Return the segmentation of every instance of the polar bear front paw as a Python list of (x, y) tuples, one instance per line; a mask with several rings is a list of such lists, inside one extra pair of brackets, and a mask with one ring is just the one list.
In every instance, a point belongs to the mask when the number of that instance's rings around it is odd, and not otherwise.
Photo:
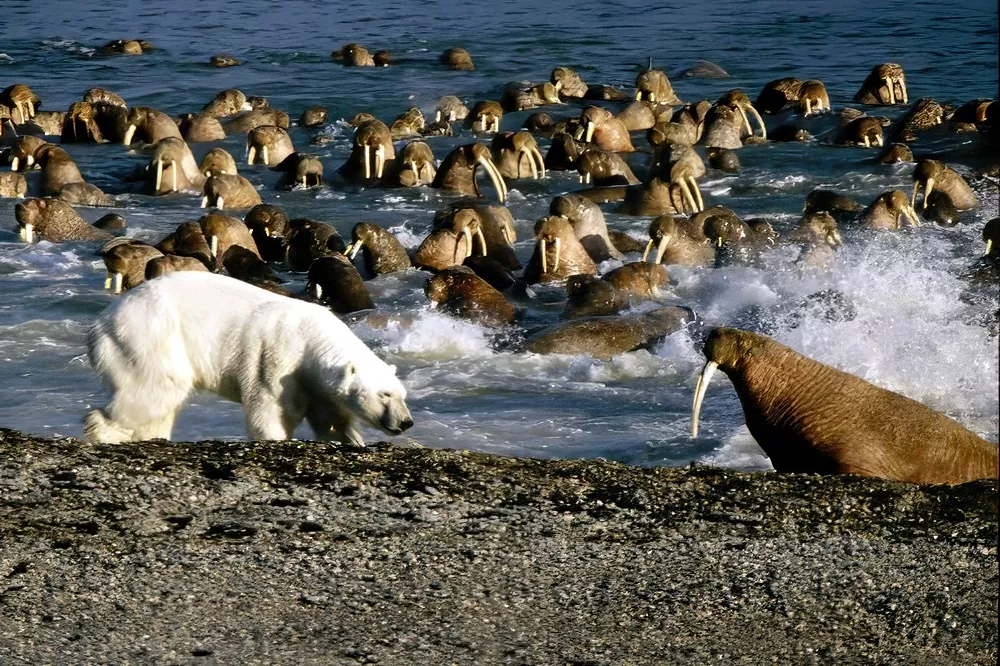
[(133, 432), (118, 426), (108, 419), (103, 410), (97, 409), (88, 413), (84, 419), (84, 440), (91, 443), (120, 443), (132, 441), (133, 437)]

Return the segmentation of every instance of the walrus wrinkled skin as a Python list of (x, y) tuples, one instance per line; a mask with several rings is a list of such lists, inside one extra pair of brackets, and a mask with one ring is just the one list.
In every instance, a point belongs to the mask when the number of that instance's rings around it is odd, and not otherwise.
[(824, 211), (829, 213), (839, 222), (855, 218), (866, 207), (852, 198), (833, 191), (817, 188), (810, 191), (806, 197), (803, 210), (804, 213), (820, 212)]
[(260, 204), (251, 208), (244, 217), (243, 222), (250, 231), (262, 259), (266, 261), (283, 262), (285, 258), (285, 238), (290, 230), (288, 216), (283, 210), (276, 206), (269, 204)]
[(875, 66), (862, 84), (860, 89), (853, 97), (854, 102), (869, 105), (885, 105), (908, 104), (908, 98), (904, 72), (900, 65), (892, 63), (888, 63)]
[(390, 232), (375, 224), (362, 222), (355, 225), (352, 230), (352, 240), (345, 249), (345, 254), (353, 261), (361, 252), (366, 271), (373, 276), (405, 270), (411, 267), (411, 262), (406, 249), (398, 239)]
[(523, 130), (516, 132), (504, 132), (496, 134), (491, 142), (492, 158), (502, 177), (506, 179), (518, 179), (530, 176), (532, 179), (544, 178), (546, 174), (544, 159), (541, 153), (536, 140), (529, 132)]
[(635, 83), (636, 91), (635, 100), (671, 106), (677, 106), (684, 104), (677, 97), (665, 72), (657, 69), (648, 69), (637, 75)]
[(412, 107), (398, 116), (390, 126), (390, 132), (394, 140), (416, 136), (419, 136), (425, 127), (425, 120), (423, 115), (419, 108)]
[(588, 86), (582, 80), (574, 70), (564, 67), (557, 67), (553, 69), (550, 78), (550, 82), (558, 87), (560, 97), (571, 99), (581, 99), (587, 94)]
[(556, 133), (545, 156), (544, 162), (547, 169), (552, 170), (575, 170), (580, 155), (583, 151), (583, 147), (578, 145), (568, 133)]
[(877, 146), (881, 147), (884, 143), (884, 135), (882, 119), (875, 117), (864, 116), (852, 120), (839, 129), (835, 139), (836, 143), (843, 145), (853, 145), (867, 147)]
[(318, 258), (309, 266), (306, 290), (317, 301), (324, 304), (338, 314), (344, 314), (374, 308), (374, 304), (360, 275), (349, 259), (342, 254), (337, 253)]
[(149, 163), (146, 168), (147, 176), (147, 186), (154, 196), (183, 190), (197, 192), (202, 191), (206, 179), (188, 146), (183, 140), (175, 137), (168, 137), (155, 144)]
[(478, 276), (470, 268), (463, 266), (454, 266), (445, 269), (428, 279), (424, 288), (425, 295), (433, 304), (449, 314), (488, 326), (500, 326), (512, 322), (515, 316), (514, 308), (501, 293)]
[(562, 217), (550, 216), (539, 219), (535, 226), (536, 244), (532, 255), (523, 273), (522, 279), (527, 285), (563, 280), (572, 275), (581, 274), (597, 274), (596, 266), (584, 246), (577, 237), (573, 226), (569, 220)]
[(957, 483), (998, 476), (998, 448), (947, 417), (914, 400), (873, 385), (857, 377), (815, 361), (767, 337), (738, 329), (718, 328), (710, 333), (705, 344), (706, 364), (696, 388), (692, 421), (692, 436), (696, 436), (700, 409), (709, 381), (716, 368), (722, 369), (733, 383), (742, 404), (750, 433), (769, 457), (776, 471), (827, 474), (854, 474), (912, 483)]
[(599, 360), (609, 360), (621, 354), (638, 349), (651, 347), (667, 336), (695, 320), (693, 312), (687, 308), (668, 306), (640, 314), (629, 314), (621, 316), (590, 317), (566, 321), (528, 337), (524, 347), (526, 351), (536, 353), (585, 354)]
[(432, 150), (426, 142), (420, 141), (412, 141), (404, 146), (397, 160), (398, 167), (390, 184), (405, 187), (418, 187), (424, 185), (428, 186), (432, 183), (437, 172), (436, 163)]
[(212, 67), (222, 68), (238, 66), (243, 64), (243, 62), (231, 56), (223, 55), (215, 55), (210, 58), (209, 63)]
[(590, 148), (580, 155), (576, 163), (576, 169), (580, 175), (580, 183), (585, 184), (592, 184), (596, 186), (623, 185), (634, 185), (640, 182), (622, 156), (617, 153), (610, 152), (594, 148)]
[(517, 239), (513, 216), (505, 206), (484, 204), (475, 200), (463, 199), (451, 203), (445, 208), (435, 213), (433, 224), (435, 229), (449, 229), (458, 235), (465, 236), (470, 253), (468, 256), (486, 256), (496, 261), (507, 270), (519, 270), (521, 266), (512, 247)]
[(315, 259), (341, 253), (346, 250), (346, 246), (342, 238), (332, 225), (304, 218), (295, 218), (288, 222), (289, 230), (287, 234), (285, 246), (286, 252), (285, 261), (293, 270), (302, 271), (308, 270)]
[(246, 249), (260, 260), (260, 255), (253, 237), (249, 229), (240, 219), (220, 214), (208, 214), (197, 220), (208, 243), (210, 255), (214, 260), (216, 269), (223, 267), (222, 260), (227, 251), (234, 246), (240, 246)]
[(352, 151), (346, 162), (337, 170), (346, 181), (368, 183), (374, 180), (379, 181), (388, 173), (392, 173), (396, 156), (390, 128), (376, 118), (362, 122), (357, 126), (352, 142)]
[(623, 256), (612, 241), (603, 212), (598, 205), (580, 194), (568, 193), (554, 198), (550, 204), (549, 214), (568, 219), (572, 224), (575, 234), (594, 262), (597, 263), (612, 259), (622, 260)]
[(63, 121), (60, 131), (61, 143), (100, 143), (104, 141), (102, 133), (96, 119), (96, 109), (90, 102), (78, 101), (71, 104), (67, 112), (63, 117)]
[(173, 255), (166, 255), (158, 257), (154, 257), (147, 262), (145, 268), (145, 279), (150, 280), (160, 276), (174, 272), (187, 271), (194, 271), (209, 272), (209, 269), (200, 261), (196, 258), (187, 256)]
[(914, 157), (911, 149), (906, 144), (898, 143), (894, 143), (887, 146), (878, 159), (879, 163), (884, 164), (893, 164), (905, 162), (908, 163), (914, 161)]
[(226, 135), (219, 118), (202, 114), (186, 114), (180, 118), (179, 128), (185, 141), (193, 143), (224, 140)]
[(469, 52), (462, 48), (451, 48), (444, 51), (438, 60), (448, 69), (460, 71), (475, 71), (475, 65)]
[[(193, 259), (201, 263), (206, 269), (211, 271), (215, 269), (216, 263), (208, 241), (201, 226), (198, 221), (188, 220), (179, 224), (176, 229), (158, 242), (155, 247), (166, 255), (176, 255)], [(147, 280), (149, 275), (147, 270)]]
[[(227, 120), (222, 126), (226, 134), (246, 133), (255, 128), (261, 126), (273, 125), (285, 129), (289, 129), (290, 121), (288, 114), (281, 110), (268, 107), (262, 107), (241, 113)], [(248, 103), (253, 104), (248, 99)]]
[(248, 132), (246, 141), (247, 165), (262, 164), (273, 167), (279, 164), (295, 151), (291, 138), (286, 130), (276, 126), (258, 126)]
[(206, 208), (210, 206), (220, 209), (229, 210), (246, 209), (258, 204), (262, 203), (261, 197), (250, 181), (237, 174), (219, 174), (209, 177), (204, 184), (204, 196), (202, 200), (202, 207)]
[(935, 189), (948, 195), (955, 207), (960, 211), (978, 208), (980, 204), (978, 199), (966, 180), (952, 168), (937, 160), (929, 159), (922, 159), (917, 165), (913, 173), (914, 187), (910, 205), (915, 206), (922, 185), (923, 190), (922, 209), (927, 207), (929, 198)]
[(415, 267), (436, 273), (452, 266), (462, 265), (465, 260), (472, 255), (473, 250), (471, 238), (463, 233), (457, 233), (451, 229), (445, 228), (440, 228), (434, 230), (425, 238), (414, 252), (412, 262)]
[(207, 104), (203, 108), (202, 113), (208, 116), (219, 118), (233, 116), (241, 112), (247, 111), (251, 111), (252, 107), (247, 100), (247, 96), (241, 91), (237, 89), (229, 89), (219, 93)]
[(899, 190), (894, 190), (880, 195), (861, 213), (860, 220), (861, 224), (870, 229), (887, 230), (897, 230), (901, 228), (901, 218), (905, 217), (912, 226), (919, 226), (919, 218), (905, 193)]
[(107, 276), (105, 282), (105, 289), (113, 289), (114, 294), (118, 294), (125, 290), (132, 289), (145, 281), (146, 265), (151, 259), (164, 256), (162, 252), (150, 245), (128, 239), (121, 238), (110, 241), (102, 247), (100, 252), (107, 270)]
[(485, 133), (494, 133), (499, 132), (500, 122), (504, 113), (502, 106), (499, 102), (490, 100), (478, 102), (474, 105), (464, 120), (464, 126), (471, 131)]
[(282, 286), (283, 279), (278, 276), (270, 266), (255, 253), (240, 245), (232, 245), (221, 255), (221, 264), (229, 276), (274, 293), (286, 296), (293, 296), (290, 292)]
[(481, 196), (476, 176), (482, 169), (493, 183), (499, 201), (503, 202), (507, 196), (507, 189), (503, 178), (493, 160), (489, 148), (480, 143), (462, 145), (451, 151), (441, 163), (433, 181), (430, 186), (437, 189), (444, 189), (467, 195)]
[[(12, 169), (16, 170), (15, 165), (35, 165), (42, 170), (42, 193), (47, 196), (57, 195), (64, 186), (73, 183), (85, 183), (83, 177), (77, 165), (65, 150), (58, 146), (42, 142), (35, 144), (25, 138), (20, 138), (11, 153)], [(22, 160), (19, 155), (25, 154), (32, 144), (38, 146)]]
[(72, 182), (61, 187), (55, 197), (59, 200), (74, 206), (97, 207), (107, 207), (116, 205), (115, 199), (105, 193), (97, 187), (91, 184), (83, 182)]
[(715, 252), (704, 235), (693, 229), (689, 222), (676, 222), (671, 214), (664, 214), (656, 218), (650, 223), (649, 232), (650, 238), (642, 258), (643, 262), (649, 260), (655, 264), (664, 263), (668, 265), (707, 266), (713, 265), (715, 260)]
[(341, 60), (345, 66), (368, 67), (375, 67), (376, 65), (374, 58), (366, 48), (356, 43), (348, 43), (339, 50), (331, 53), (331, 57), (336, 60)]
[(298, 124), (301, 127), (310, 128), (320, 126), (326, 123), (328, 119), (327, 108), (318, 105), (309, 107), (305, 109), (299, 119)]
[(36, 115), (37, 110), (41, 107), (41, 99), (25, 84), (14, 84), (0, 91), (0, 104), (9, 110), (8, 116), (15, 125), (25, 124)]
[(582, 274), (570, 276), (566, 282), (567, 303), (560, 317), (566, 319), (600, 316), (614, 314), (630, 306), (631, 300), (628, 294), (618, 290), (608, 282), (593, 275)]
[(52, 242), (62, 242), (80, 240), (106, 240), (112, 238), (112, 234), (87, 224), (67, 203), (54, 199), (30, 199), (15, 206), (15, 218), (18, 224), (20, 236), (23, 241), (30, 244), (38, 240), (44, 240)]
[(592, 142), (600, 149), (612, 152), (631, 152), (635, 150), (630, 138), (628, 130), (624, 123), (605, 109), (594, 106), (585, 109), (580, 115), (579, 126), (574, 137), (576, 141)]
[(469, 114), (469, 110), (461, 100), (455, 96), (442, 96), (436, 106), (436, 116), (435, 121), (440, 122), (444, 121), (448, 123), (465, 120)]
[(753, 104), (760, 112), (772, 115), (776, 114), (788, 107), (799, 102), (803, 81), (793, 77), (788, 77), (768, 82), (764, 87)]
[(126, 132), (123, 138), (124, 145), (129, 146), (135, 141), (146, 144), (154, 144), (166, 138), (173, 137), (183, 139), (178, 126), (170, 116), (156, 109), (148, 107), (133, 107), (128, 114), (126, 121)]
[(689, 205), (685, 201), (684, 192), (679, 183), (671, 183), (658, 176), (654, 176), (640, 185), (630, 186), (624, 190), (624, 200), (617, 212), (628, 215), (653, 216), (683, 213)]
[(22, 174), (15, 172), (0, 172), (0, 198), (24, 198), (27, 194), (27, 181)]
[(215, 175), (224, 174), (237, 174), (238, 172), (235, 160), (230, 153), (223, 149), (217, 147), (210, 150), (203, 159), (199, 167), (200, 172), (207, 178)]
[(320, 159), (314, 155), (297, 152), (293, 152), (272, 169), (283, 173), (282, 180), (277, 184), (277, 188), (291, 190), (300, 185), (305, 188), (318, 186), (322, 185), (324, 180), (323, 165)]
[(948, 110), (940, 103), (930, 98), (921, 98), (910, 107), (904, 116), (893, 123), (890, 133), (890, 140), (894, 142), (908, 142), (916, 140), (920, 132), (925, 132), (943, 124), (948, 114)]

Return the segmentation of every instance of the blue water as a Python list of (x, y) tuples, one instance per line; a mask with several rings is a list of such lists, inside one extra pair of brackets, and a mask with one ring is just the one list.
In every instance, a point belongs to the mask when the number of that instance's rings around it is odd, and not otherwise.
[[(731, 73), (730, 79), (673, 79), (682, 100), (711, 99), (737, 86), (754, 98), (766, 82), (786, 75), (824, 80), (835, 110), (845, 107), (873, 65), (890, 60), (904, 65), (911, 101), (927, 95), (951, 104), (997, 95), (997, 8), (995, 2), (799, 2), (627, 3), (573, 2), (550, 6), (519, 0), (473, 6), (441, 2), (342, 3), (250, 0), (222, 5), (189, 1), (165, 3), (7, 2), (0, 17), (0, 87), (25, 82), (43, 99), (43, 110), (65, 109), (90, 86), (112, 88), (131, 105), (150, 105), (173, 114), (197, 111), (219, 91), (231, 87), (265, 97), (295, 118), (310, 104), (326, 105), (333, 142), (311, 147), (305, 129), (290, 130), (297, 148), (318, 154), (330, 174), (348, 155), (351, 129), (338, 120), (365, 110), (388, 122), (412, 105), (430, 114), (438, 97), (455, 93), (467, 103), (497, 97), (505, 82), (546, 80), (554, 66), (573, 66), (586, 82), (616, 85), (631, 93), (636, 71), (652, 56), (654, 65), (672, 73), (705, 57)], [(395, 365), (409, 388), (416, 425), (408, 435), (429, 445), (556, 457), (606, 457), (635, 463), (675, 465), (698, 461), (752, 469), (768, 465), (746, 432), (738, 399), (723, 376), (708, 393), (699, 440), (688, 438), (691, 393), (703, 357), (687, 333), (673, 335), (656, 348), (602, 362), (583, 357), (518, 355), (491, 351), (488, 331), (429, 312), (421, 290), (426, 275), (415, 271), (369, 283), (378, 307), (408, 316), (389, 330), (355, 329)], [(961, 227), (851, 237), (829, 273), (801, 274), (780, 253), (763, 268), (676, 269), (669, 302), (691, 305), (709, 325), (744, 322), (747, 307), (760, 306), (775, 314), (774, 335), (802, 352), (931, 405), (995, 441), (998, 427), (997, 343), (983, 321), (997, 307), (995, 290), (976, 289), (962, 276), (981, 252), (981, 224), (998, 213), (994, 194), (981, 210), (964, 218)], [(22, 245), (13, 232), (13, 200), (0, 202), (0, 424), (42, 434), (78, 435), (84, 411), (107, 400), (85, 359), (85, 327), (114, 297), (103, 292), (104, 268), (90, 244)], [(910, 189), (910, 166), (876, 167), (866, 162), (872, 152), (814, 144), (748, 146), (738, 153), (744, 169), (735, 177), (711, 173), (702, 185), (707, 205), (724, 204), (746, 218), (766, 215), (780, 231), (795, 226), (806, 192), (818, 185), (845, 191), (866, 203), (888, 188)], [(420, 242), (435, 212), (452, 198), (434, 191), (331, 187), (303, 192), (276, 192), (276, 173), (240, 166), (268, 200), (292, 214), (331, 222), (346, 236), (356, 221), (372, 220), (393, 230), (410, 247)], [(120, 202), (133, 236), (156, 241), (181, 221), (201, 216), (195, 196), (148, 197), (127, 193)], [(578, 188), (575, 174), (551, 173), (545, 183), (512, 183), (508, 204), (516, 219), (522, 264), (532, 251), (531, 228), (555, 194)], [(75, 145), (66, 146), (89, 181), (114, 194), (126, 191), (120, 178), (145, 160), (119, 145)], [(200, 395), (178, 421), (175, 439), (243, 436), (240, 407)], [(797, 321), (781, 316), (797, 301), (821, 289), (837, 289), (855, 304), (856, 319), (832, 323), (812, 314)], [(328, 56), (349, 40), (392, 52), (396, 65), (383, 69), (344, 68)], [(93, 49), (118, 37), (148, 39), (159, 49), (139, 57), (96, 56)], [(445, 72), (436, 61), (440, 52), (456, 45), (471, 51), (476, 72)], [(937, 133), (913, 143), (914, 150), (954, 149), (974, 139)], [(649, 219), (607, 213), (609, 225), (643, 238)], [(217, 53), (247, 61), (241, 68), (213, 69), (206, 62)], [(429, 139), (438, 159), (469, 137)], [(536, 306), (526, 314), (531, 321), (554, 320), (559, 307)], [(243, 136), (231, 136), (221, 144), (239, 159), (243, 153)], [(505, 114), (501, 129), (517, 129), (529, 112)], [(554, 115), (575, 115), (578, 105), (545, 108)], [(89, 221), (108, 211), (79, 209)], [(192, 148), (199, 159), (212, 145), (198, 144)]]

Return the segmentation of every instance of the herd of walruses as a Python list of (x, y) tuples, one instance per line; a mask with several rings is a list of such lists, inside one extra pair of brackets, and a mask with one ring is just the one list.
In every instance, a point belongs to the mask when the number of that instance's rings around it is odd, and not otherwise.
[[(896, 230), (926, 222), (954, 226), (961, 212), (981, 205), (969, 180), (995, 192), (1000, 126), (1000, 102), (978, 98), (955, 108), (925, 97), (911, 104), (902, 66), (886, 62), (872, 68), (853, 99), (857, 106), (834, 110), (822, 81), (785, 78), (768, 83), (755, 100), (735, 89), (715, 101), (681, 102), (665, 72), (649, 67), (636, 76), (634, 96), (611, 86), (586, 84), (572, 68), (555, 67), (548, 82), (504, 85), (496, 99), (478, 101), (469, 108), (458, 96), (442, 96), (431, 122), (415, 107), (388, 124), (364, 112), (354, 117), (350, 157), (330, 175), (319, 158), (296, 149), (289, 131), (290, 115), (236, 89), (221, 92), (199, 112), (174, 117), (151, 107), (132, 106), (113, 91), (93, 87), (65, 111), (42, 111), (43, 101), (25, 84), (13, 84), (0, 92), (3, 159), (12, 169), (0, 174), (0, 197), (33, 197), (15, 206), (17, 227), (24, 242), (101, 241), (108, 288), (117, 293), (172, 271), (216, 271), (292, 297), (316, 299), (341, 316), (374, 308), (364, 280), (412, 268), (429, 271), (425, 292), (432, 306), (487, 327), (509, 327), (520, 315), (513, 302), (533, 298), (531, 284), (565, 285), (566, 307), (559, 322), (518, 342), (525, 351), (579, 353), (605, 358), (650, 345), (695, 319), (686, 307), (631, 308), (659, 297), (669, 281), (666, 265), (711, 266), (752, 263), (777, 244), (797, 245), (801, 270), (828, 266), (848, 229)], [(696, 387), (692, 424), (694, 437), (709, 380), (720, 367), (737, 390), (750, 431), (778, 471), (858, 474), (919, 483), (955, 483), (998, 475), (998, 448), (939, 412), (806, 357), (762, 335), (728, 327), (710, 331), (704, 346), (707, 362)], [(890, 190), (866, 205), (829, 190), (810, 191), (799, 225), (781, 237), (766, 219), (744, 220), (724, 206), (706, 206), (698, 183), (709, 171), (739, 172), (737, 149), (753, 143), (811, 140), (821, 124), (821, 143), (871, 148), (874, 166), (914, 161), (912, 194)], [(234, 156), (216, 146), (196, 161), (189, 144), (220, 141), (233, 134), (246, 135), (246, 162), (282, 172), (279, 188), (345, 187), (432, 187), (462, 196), (434, 215), (433, 231), (415, 248), (406, 248), (386, 228), (358, 222), (346, 243), (331, 224), (303, 218), (290, 219), (239, 172)], [(155, 245), (124, 237), (125, 219), (112, 213), (89, 225), (73, 206), (110, 206), (116, 199), (86, 181), (66, 147), (81, 142), (118, 144), (149, 155), (148, 165), (132, 174), (147, 195), (187, 193), (213, 212), (183, 223)], [(535, 250), (523, 268), (512, 247), (517, 240), (513, 216), (504, 204), (510, 180), (546, 178), (554, 170), (576, 171), (586, 188), (559, 195), (535, 226)], [(968, 132), (973, 142), (947, 154), (915, 156), (909, 145), (926, 133)], [(600, 205), (610, 201), (619, 213), (652, 217), (646, 244), (608, 226)], [(985, 256), (978, 259), (978, 275), (996, 284), (1000, 270), (1000, 218), (984, 225)], [(348, 67), (391, 66), (391, 54), (350, 43), (331, 55)], [(440, 55), (441, 66), (461, 72), (476, 69), (470, 52), (456, 47)], [(438, 160), (432, 149), (434, 138), (463, 132), (471, 139)], [(328, 123), (326, 109), (314, 105), (303, 110), (296, 125), (310, 132)], [(103, 53), (140, 55), (154, 48), (142, 40), (116, 40)], [(307, 294), (292, 295), (282, 286), (282, 271), (307, 272)], [(501, 130), (505, 113), (538, 108), (518, 129)], [(874, 112), (891, 105), (907, 109), (894, 123)], [(243, 64), (228, 56), (212, 56), (216, 68)], [(481, 183), (490, 185), (497, 204), (482, 201)], [(621, 265), (599, 276), (600, 265), (610, 259)], [(941, 158), (962, 164), (968, 179)], [(768, 130), (764, 115), (781, 122)], [(245, 211), (242, 220), (223, 211)], [(726, 75), (713, 64), (711, 76)]]

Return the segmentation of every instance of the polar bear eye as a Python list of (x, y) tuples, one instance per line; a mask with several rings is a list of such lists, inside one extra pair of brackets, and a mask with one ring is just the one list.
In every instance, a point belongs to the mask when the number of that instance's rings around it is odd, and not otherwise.
[(378, 394), (379, 399), (383, 401), (388, 401), (391, 397), (391, 393), (387, 391), (380, 391)]

